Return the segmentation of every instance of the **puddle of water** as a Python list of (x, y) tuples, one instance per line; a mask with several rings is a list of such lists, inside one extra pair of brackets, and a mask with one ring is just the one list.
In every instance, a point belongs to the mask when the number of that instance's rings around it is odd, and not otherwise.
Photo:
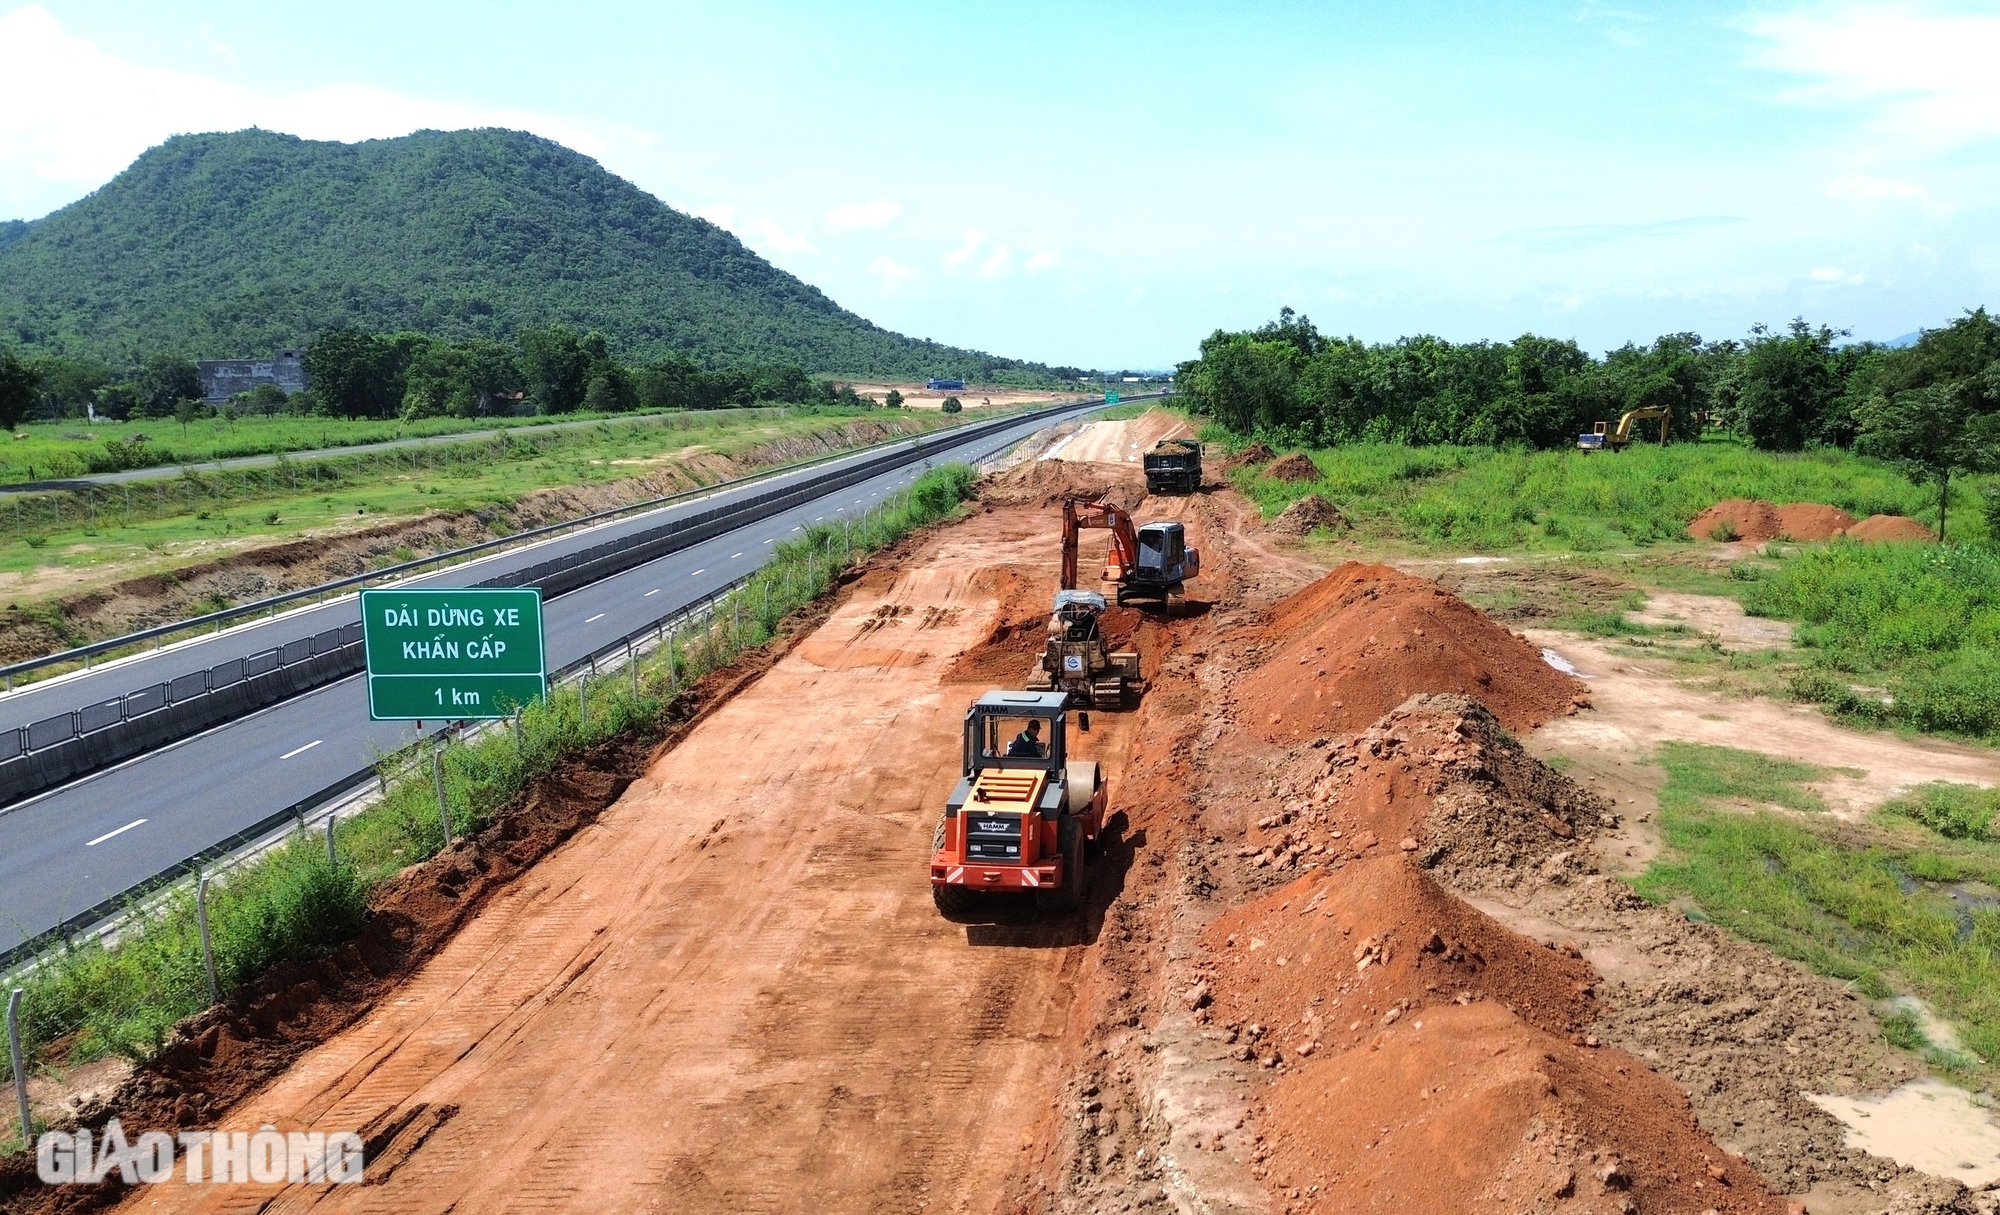
[(1482, 564), (1506, 562), (1509, 558), (1502, 556), (1467, 556), (1456, 559), (1456, 564), (1469, 565), (1478, 565)]
[(1592, 677), (1582, 672), (1559, 653), (1553, 649), (1545, 647), (1541, 649), (1541, 656), (1547, 665), (1566, 674), (1587, 679)]
[(1848, 1127), (1847, 1146), (1883, 1156), (1931, 1175), (1948, 1178), (1975, 1189), (2000, 1178), (2000, 1126), (1994, 1123), (1990, 1111), (1976, 1104), (1969, 1093), (1939, 1080), (1928, 1078), (1911, 1082), (1876, 1098), (1858, 1098), (1807, 1093), (1807, 1098)]

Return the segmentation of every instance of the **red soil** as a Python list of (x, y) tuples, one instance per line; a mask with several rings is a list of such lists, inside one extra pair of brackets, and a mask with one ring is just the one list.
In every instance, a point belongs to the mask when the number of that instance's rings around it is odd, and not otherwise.
[(1793, 541), (1812, 542), (1829, 540), (1841, 535), (1855, 525), (1855, 519), (1846, 512), (1834, 507), (1813, 503), (1794, 503), (1778, 507), (1776, 511), (1779, 522), (1779, 536)]
[(1746, 1164), (1720, 1150), (1699, 1130), (1684, 1094), (1638, 1059), (1585, 1037), (1597, 975), (1575, 950), (1540, 947), (1444, 892), (1425, 867), (1488, 859), (1495, 848), (1545, 852), (1587, 829), (1598, 803), (1527, 757), (1478, 706), (1458, 697), (1416, 700), (1310, 766), (1321, 775), (1267, 828), (1314, 860), (1315, 871), (1221, 917), (1202, 938), (1212, 958), (1202, 985), (1186, 995), (1277, 1078), (1260, 1104), (1261, 1176), (1296, 1211), (1670, 1211), (1779, 1212), (1785, 1208)]
[(1937, 541), (1936, 534), (1918, 521), (1904, 516), (1876, 514), (1850, 527), (1846, 534), (1853, 539), (1867, 542)]
[(1225, 457), (1221, 464), (1222, 470), (1226, 472), (1249, 465), (1269, 462), (1275, 458), (1275, 453), (1265, 444), (1260, 441), (1254, 442), (1235, 454)]
[(1291, 482), (1317, 481), (1321, 475), (1315, 464), (1302, 453), (1292, 453), (1270, 464), (1265, 470), (1266, 475), (1282, 481)]
[(1549, 667), (1535, 647), (1432, 582), (1382, 566), (1349, 562), (1275, 606), (1264, 632), (1278, 646), (1240, 686), (1247, 721), (1274, 742), (1355, 733), (1413, 695), (1460, 692), (1482, 702), (1511, 730), (1524, 731), (1588, 705), (1586, 685)]
[(1726, 522), (1734, 528), (1734, 540), (1756, 544), (1776, 539), (1784, 529), (1778, 510), (1769, 501), (1727, 498), (1697, 515), (1688, 526), (1688, 533), (1697, 540), (1718, 540), (1717, 528)]

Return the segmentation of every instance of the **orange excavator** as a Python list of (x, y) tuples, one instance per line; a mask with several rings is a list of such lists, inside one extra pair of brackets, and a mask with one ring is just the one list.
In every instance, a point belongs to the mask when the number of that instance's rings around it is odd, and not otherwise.
[(1114, 504), (1071, 496), (1063, 502), (1061, 589), (1074, 590), (1078, 587), (1080, 533), (1086, 529), (1104, 529), (1112, 533), (1102, 579), (1116, 584), (1116, 601), (1121, 605), (1131, 601), (1155, 601), (1164, 606), (1171, 594), (1184, 593), (1184, 581), (1199, 575), (1199, 553), (1186, 543), (1184, 526), (1178, 521), (1155, 521), (1136, 527), (1128, 512)]

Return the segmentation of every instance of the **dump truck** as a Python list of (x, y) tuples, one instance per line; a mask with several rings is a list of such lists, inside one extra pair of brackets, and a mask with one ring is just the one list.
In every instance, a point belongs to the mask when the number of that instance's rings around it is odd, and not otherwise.
[(1067, 913), (1081, 908), (1089, 875), (1089, 860), (1105, 821), (1109, 790), (1096, 762), (1073, 759), (1068, 752), (1069, 696), (1062, 691), (989, 691), (972, 704), (964, 720), (962, 775), (949, 797), (935, 834), (929, 873), (935, 905), (942, 914), (955, 915), (971, 910), (982, 893), (1030, 895), (1041, 912)]
[(1133, 601), (1154, 601), (1164, 606), (1171, 594), (1184, 593), (1184, 582), (1199, 574), (1199, 552), (1186, 543), (1185, 529), (1179, 521), (1156, 521), (1135, 527), (1129, 512), (1113, 504), (1088, 498), (1067, 497), (1063, 505), (1061, 590), (1078, 589), (1080, 532), (1087, 529), (1107, 529), (1112, 535), (1101, 580), (1116, 584), (1116, 601), (1121, 605)]
[(1192, 494), (1199, 490), (1202, 479), (1202, 444), (1192, 438), (1171, 438), (1162, 440), (1141, 457), (1148, 494)]
[(1029, 671), (1026, 687), (1034, 691), (1061, 691), (1068, 694), (1072, 702), (1096, 709), (1122, 708), (1141, 677), (1138, 653), (1110, 651), (1101, 627), (1101, 616), (1107, 607), (1104, 595), (1093, 591), (1066, 588), (1056, 593), (1045, 647)]
[(1669, 442), (1672, 410), (1665, 406), (1647, 406), (1628, 411), (1622, 415), (1615, 429), (1603, 421), (1594, 423), (1592, 432), (1578, 436), (1577, 447), (1586, 453), (1607, 448), (1615, 452), (1621, 451), (1632, 442), (1634, 422), (1657, 419), (1660, 424), (1660, 442), (1663, 447)]

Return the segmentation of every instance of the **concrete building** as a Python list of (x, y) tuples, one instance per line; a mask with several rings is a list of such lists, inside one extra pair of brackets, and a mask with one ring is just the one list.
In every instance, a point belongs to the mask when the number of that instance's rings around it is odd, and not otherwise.
[(268, 359), (198, 360), (198, 368), (204, 401), (210, 404), (219, 404), (236, 394), (250, 391), (263, 384), (274, 384), (290, 395), (304, 390), (307, 383), (300, 350), (278, 350)]

